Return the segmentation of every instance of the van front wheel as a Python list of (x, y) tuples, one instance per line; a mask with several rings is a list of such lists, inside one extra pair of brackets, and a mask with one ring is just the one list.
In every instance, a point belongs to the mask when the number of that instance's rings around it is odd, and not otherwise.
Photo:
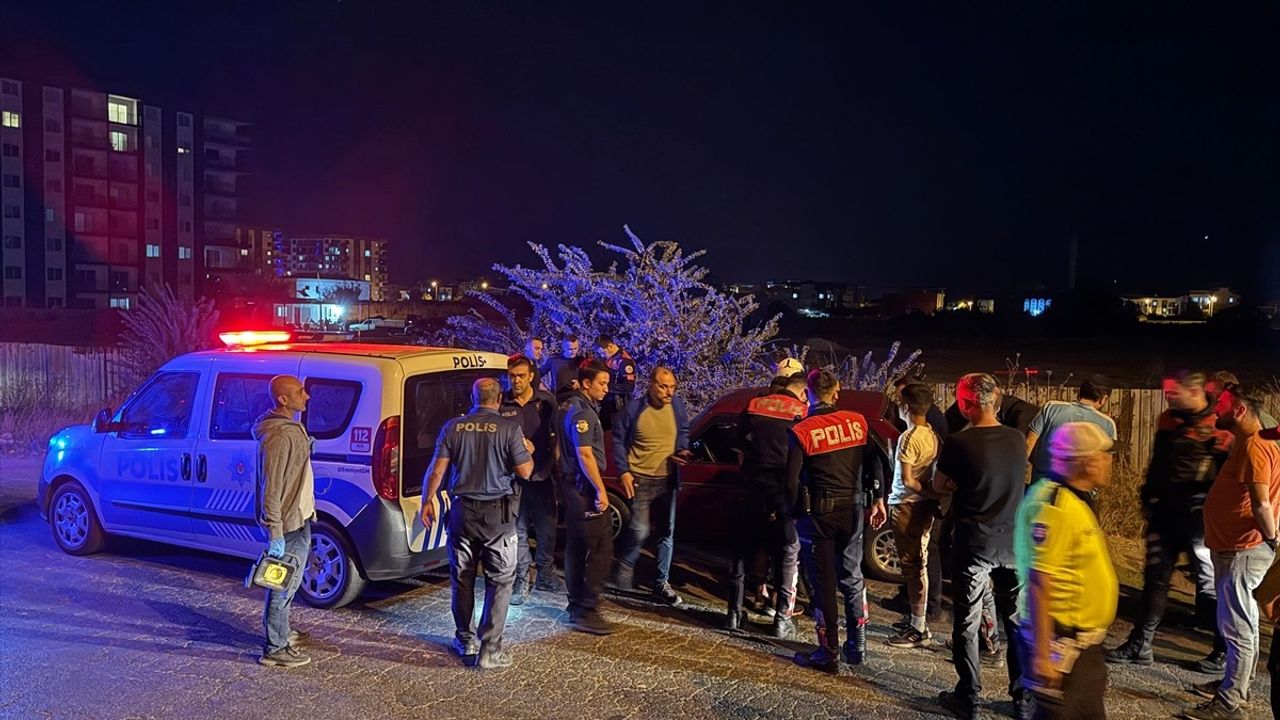
[(360, 574), (354, 553), (345, 535), (338, 527), (328, 520), (319, 520), (313, 524), (310, 550), (304, 571), (300, 592), (306, 603), (316, 608), (329, 609), (342, 607), (354, 601), (363, 591), (366, 581)]

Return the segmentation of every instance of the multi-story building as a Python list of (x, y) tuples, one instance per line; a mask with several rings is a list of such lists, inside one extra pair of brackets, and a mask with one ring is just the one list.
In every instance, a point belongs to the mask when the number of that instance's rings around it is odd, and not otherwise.
[(182, 111), (168, 111), (137, 98), (81, 88), (65, 88), (0, 77), (0, 106), (3, 110), (4, 300), (5, 306), (130, 308), (142, 288), (167, 282), (179, 297), (192, 298), (200, 291), (206, 239), (221, 242), (239, 210), (239, 193), (249, 143), (245, 123)]
[(288, 251), (284, 262), (285, 276), (341, 277), (370, 283), (370, 298), (376, 302), (387, 301), (386, 288), (388, 283), (387, 268), (386, 243), (384, 239), (347, 235), (325, 235), (323, 236), (293, 237), (287, 239)]

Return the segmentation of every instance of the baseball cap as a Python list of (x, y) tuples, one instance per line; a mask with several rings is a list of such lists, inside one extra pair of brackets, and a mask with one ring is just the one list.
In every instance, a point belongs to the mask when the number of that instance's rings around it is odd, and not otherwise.
[(1260, 431), (1259, 436), (1264, 439), (1271, 440), (1280, 440), (1280, 426), (1264, 429)]
[(1096, 424), (1085, 422), (1068, 422), (1054, 431), (1050, 439), (1049, 452), (1052, 457), (1059, 460), (1069, 460), (1111, 450), (1113, 442)]
[(776, 377), (785, 377), (789, 378), (795, 375), (804, 373), (804, 366), (799, 360), (792, 358), (786, 358), (778, 363)]

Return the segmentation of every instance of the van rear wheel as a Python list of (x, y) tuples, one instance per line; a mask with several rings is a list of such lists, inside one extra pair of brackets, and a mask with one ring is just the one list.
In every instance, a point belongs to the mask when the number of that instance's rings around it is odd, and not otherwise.
[(311, 545), (304, 572), (300, 592), (307, 604), (320, 609), (332, 609), (342, 607), (354, 601), (364, 589), (366, 581), (360, 574), (354, 553), (344, 533), (329, 520), (319, 520), (312, 525)]

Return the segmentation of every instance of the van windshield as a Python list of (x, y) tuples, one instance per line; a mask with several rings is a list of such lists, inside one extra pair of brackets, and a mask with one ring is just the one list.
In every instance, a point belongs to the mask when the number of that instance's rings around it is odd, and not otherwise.
[(421, 495), (423, 479), (433, 454), (435, 441), (441, 427), (447, 420), (466, 414), (471, 407), (471, 386), (478, 379), (488, 377), (504, 381), (506, 371), (494, 369), (476, 369), (408, 376), (405, 383), (403, 424), (401, 493), (404, 497)]

